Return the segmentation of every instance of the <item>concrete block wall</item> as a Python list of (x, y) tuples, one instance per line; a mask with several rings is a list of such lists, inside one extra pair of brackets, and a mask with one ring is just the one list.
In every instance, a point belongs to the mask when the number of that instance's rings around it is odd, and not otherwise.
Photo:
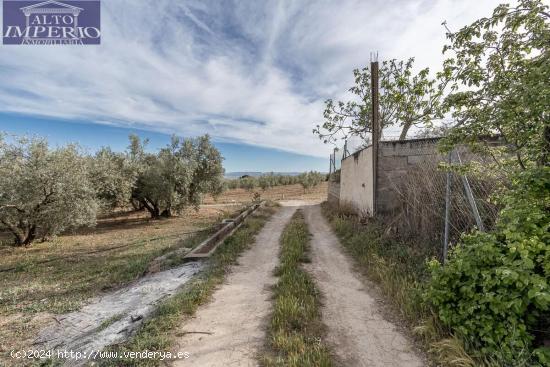
[[(372, 147), (365, 148), (342, 160), (339, 203), (342, 204), (351, 205), (359, 214), (368, 215), (373, 213), (373, 198), (376, 193), (377, 211), (381, 214), (389, 214), (401, 208), (403, 204), (401, 196), (398, 189), (403, 183), (408, 174), (423, 164), (430, 162), (435, 164), (444, 161), (448, 158), (440, 154), (437, 149), (438, 138), (428, 138), (403, 141), (381, 142), (379, 146), (377, 191), (373, 193), (372, 162)], [(461, 156), (462, 161), (482, 160), (481, 156), (472, 152), (466, 147), (462, 147), (456, 150)], [(497, 136), (486, 140), (492, 145), (501, 145), (505, 144)]]
[[(381, 142), (379, 146), (378, 178), (376, 195), (377, 201), (377, 210), (383, 214), (399, 209), (402, 204), (397, 189), (409, 172), (420, 164), (429, 161), (440, 161), (444, 159), (437, 150), (437, 138), (433, 139), (424, 139), (390, 142)], [(329, 183), (329, 200), (352, 206), (359, 214), (368, 215), (373, 213), (374, 184), (372, 174), (372, 147), (368, 147), (342, 160), (341, 165), (341, 175), (339, 188), (334, 187), (331, 189)], [(339, 195), (335, 195), (338, 190)]]
[(400, 195), (398, 189), (402, 183), (407, 174), (416, 168), (421, 164), (428, 162), (436, 162), (443, 161), (444, 157), (437, 151), (437, 143), (438, 139), (421, 139), (404, 141), (388, 142), (381, 142), (379, 148), (378, 180), (377, 199), (377, 211), (382, 214), (390, 213), (400, 208), (402, 204)]

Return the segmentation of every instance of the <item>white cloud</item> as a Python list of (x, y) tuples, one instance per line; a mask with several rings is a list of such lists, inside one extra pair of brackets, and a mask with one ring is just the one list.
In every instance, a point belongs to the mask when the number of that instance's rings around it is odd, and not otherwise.
[(370, 51), (378, 51), (381, 59), (416, 56), (418, 65), (436, 69), (442, 62), (441, 50), (445, 40), (441, 23), (444, 19), (455, 29), (491, 12), (499, 1), (418, 0), (414, 1), (395, 0), (295, 1), (178, 2), (165, 0), (149, 1), (112, 0), (102, 2), (102, 45), (96, 47), (0, 46), (0, 110), (72, 119), (86, 119), (103, 123), (139, 126), (155, 130), (190, 135), (209, 133), (219, 140), (240, 142), (324, 157), (330, 148), (322, 145), (311, 133), (314, 124), (322, 120), (323, 100), (343, 95), (352, 81), (351, 69), (368, 64)]

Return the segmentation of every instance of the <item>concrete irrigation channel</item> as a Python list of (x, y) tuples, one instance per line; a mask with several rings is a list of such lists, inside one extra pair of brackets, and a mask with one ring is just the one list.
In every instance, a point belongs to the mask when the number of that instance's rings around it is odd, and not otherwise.
[[(78, 311), (56, 317), (54, 323), (41, 331), (34, 342), (33, 349), (78, 353), (87, 357), (111, 345), (125, 341), (151, 316), (162, 301), (172, 296), (202, 270), (207, 264), (208, 258), (224, 240), (242, 225), (247, 217), (259, 208), (261, 204), (255, 204), (233, 219), (224, 221), (221, 228), (198, 246), (185, 257), (188, 262), (172, 269), (156, 272), (152, 272), (124, 288), (93, 299), (88, 304)], [(164, 259), (176, 255), (183, 255), (181, 251), (188, 252), (190, 249), (179, 249), (153, 261), (150, 270), (156, 268)], [(65, 365), (70, 366), (86, 365), (87, 361), (83, 360), (65, 359)]]

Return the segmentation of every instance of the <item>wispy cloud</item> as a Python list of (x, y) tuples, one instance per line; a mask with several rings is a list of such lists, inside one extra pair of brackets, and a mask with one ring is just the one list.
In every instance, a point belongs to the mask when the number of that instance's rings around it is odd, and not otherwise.
[(440, 22), (447, 20), (451, 27), (458, 28), (483, 15), (488, 15), (498, 2), (493, 0), (432, 0), (248, 1), (157, 1), (117, 0), (102, 2), (102, 45), (82, 47), (22, 46), (0, 46), (0, 110), (4, 111), (133, 126), (188, 135), (208, 133), (218, 140), (245, 143), (325, 157), (327, 149), (310, 133), (314, 124), (321, 121), (324, 99), (343, 96), (352, 82), (351, 69), (368, 64), (370, 51), (378, 51), (381, 59), (417, 56), (418, 65), (438, 69), (445, 35)]

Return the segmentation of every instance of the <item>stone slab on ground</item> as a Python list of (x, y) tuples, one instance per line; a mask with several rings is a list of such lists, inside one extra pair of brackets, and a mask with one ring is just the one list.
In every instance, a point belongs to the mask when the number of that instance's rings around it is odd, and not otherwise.
[[(55, 323), (40, 332), (34, 344), (35, 349), (57, 350), (70, 352), (93, 353), (113, 344), (121, 342), (127, 339), (156, 308), (163, 300), (175, 294), (179, 288), (193, 278), (204, 266), (203, 262), (191, 262), (172, 269), (148, 275), (123, 288), (91, 300), (91, 302), (78, 311), (56, 317)], [(87, 361), (76, 361), (66, 360), (66, 365), (83, 365)]]

